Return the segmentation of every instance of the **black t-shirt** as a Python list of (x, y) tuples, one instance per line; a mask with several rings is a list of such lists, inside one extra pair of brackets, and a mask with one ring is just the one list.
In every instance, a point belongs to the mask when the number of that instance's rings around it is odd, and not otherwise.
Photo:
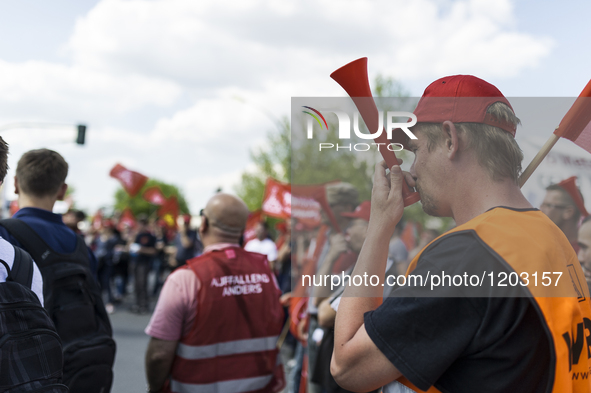
[[(550, 335), (539, 308), (527, 290), (520, 286), (509, 288), (491, 287), (487, 284), (475, 291), (465, 287), (437, 288), (404, 286), (395, 289), (379, 308), (365, 314), (365, 328), (373, 342), (407, 379), (421, 389), (426, 390), (433, 385), (443, 392), (547, 392), (552, 383), (555, 360)], [(451, 233), (436, 241), (425, 250), (412, 274), (424, 276), (438, 274), (460, 275), (493, 272), (496, 278), (499, 272), (513, 272), (507, 263), (483, 242), (473, 230)], [(475, 294), (479, 296), (488, 292), (488, 297), (470, 297)]]
[[(136, 243), (143, 247), (150, 247), (155, 248), (156, 242), (157, 239), (149, 232), (141, 232), (136, 236), (135, 243)], [(154, 258), (154, 255), (150, 255), (138, 253), (137, 257), (136, 262), (141, 263), (151, 263)]]

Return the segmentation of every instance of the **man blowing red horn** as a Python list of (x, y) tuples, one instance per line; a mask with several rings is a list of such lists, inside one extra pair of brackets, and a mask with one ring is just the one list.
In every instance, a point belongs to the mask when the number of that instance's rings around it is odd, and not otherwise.
[[(532, 207), (520, 191), (518, 181), (523, 155), (514, 138), (518, 120), (507, 100), (495, 86), (468, 74), (440, 78), (427, 87), (415, 111), (419, 123), (411, 129), (418, 139), (405, 141), (403, 145), (416, 155), (409, 173), (403, 173), (397, 164), (389, 168), (383, 162), (376, 165), (371, 205), (371, 216), (365, 241), (352, 275), (384, 275), (390, 238), (403, 212), (401, 186), (404, 180), (419, 191), (424, 211), (430, 215), (454, 218), (457, 227), (434, 240), (413, 259), (406, 277), (414, 276), (415, 282), (395, 289), (390, 297), (382, 301), (382, 286), (348, 287), (341, 301), (335, 327), (335, 341), (331, 372), (342, 387), (354, 391), (368, 391), (384, 386), (383, 392), (591, 392), (589, 373), (591, 363), (584, 333), (591, 327), (591, 309), (582, 271), (573, 249), (558, 227), (540, 211)], [(503, 281), (503, 277), (513, 279), (513, 286)]]

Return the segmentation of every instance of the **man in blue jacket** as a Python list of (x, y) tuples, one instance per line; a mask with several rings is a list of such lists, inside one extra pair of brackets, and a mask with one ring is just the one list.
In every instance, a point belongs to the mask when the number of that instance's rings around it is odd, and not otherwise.
[[(20, 209), (13, 217), (21, 220), (27, 224), (56, 252), (66, 254), (72, 253), (76, 250), (77, 238), (75, 233), (63, 223), (61, 216), (52, 212), (55, 202), (64, 198), (68, 186), (65, 182), (68, 171), (68, 164), (60, 154), (54, 151), (46, 149), (40, 149), (27, 152), (22, 156), (17, 165), (14, 185)], [(4, 227), (0, 226), (0, 236), (16, 246), (23, 247)], [(96, 278), (97, 263), (93, 253), (88, 249), (91, 271)]]

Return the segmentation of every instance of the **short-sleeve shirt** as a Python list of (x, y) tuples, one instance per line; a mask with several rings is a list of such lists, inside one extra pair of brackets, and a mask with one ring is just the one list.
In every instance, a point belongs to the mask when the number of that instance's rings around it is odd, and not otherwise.
[[(531, 297), (462, 297), (461, 293), (446, 293), (451, 296), (423, 297), (420, 289), (403, 286), (395, 289), (379, 308), (365, 314), (365, 328), (370, 338), (380, 350), (404, 376), (420, 389), (426, 390), (433, 385), (443, 392), (546, 392), (554, 365), (549, 333), (542, 320), (541, 312)], [(441, 238), (430, 245), (422, 254), (412, 275), (445, 274), (455, 275), (472, 270), (477, 266), (480, 271), (502, 271), (508, 269), (497, 254), (481, 242), (474, 231), (452, 233)]]
[(275, 244), (272, 240), (267, 238), (262, 241), (256, 238), (251, 240), (245, 245), (244, 249), (250, 252), (254, 252), (266, 255), (269, 261), (273, 261), (277, 260), (277, 248)]
[[(4, 239), (0, 237), (0, 259), (4, 261), (8, 266), (11, 270), (14, 262), (15, 253), (14, 246)], [(43, 282), (41, 274), (38, 266), (34, 262), (33, 279), (32, 277), (31, 289), (37, 296), (40, 301), (41, 305), (44, 305), (43, 288)], [(7, 278), (7, 272), (5, 266), (2, 264), (0, 264), (0, 283), (5, 282)]]
[[(189, 332), (192, 325), (196, 318), (198, 306), (197, 297), (201, 284), (199, 279), (193, 270), (189, 269), (178, 269), (169, 275), (164, 284), (159, 297), (156, 307), (149, 323), (144, 332), (150, 336), (158, 339), (170, 341), (177, 341)], [(210, 246), (203, 251), (207, 252), (228, 247), (239, 247), (239, 244), (233, 244), (223, 243)]]

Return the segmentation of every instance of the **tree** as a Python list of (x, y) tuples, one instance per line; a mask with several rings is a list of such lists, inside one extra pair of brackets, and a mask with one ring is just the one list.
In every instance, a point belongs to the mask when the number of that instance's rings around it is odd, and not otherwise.
[[(237, 193), (247, 204), (251, 211), (261, 208), (266, 179), (270, 177), (294, 184), (317, 184), (337, 180), (349, 182), (359, 190), (361, 200), (371, 199), (372, 177), (375, 164), (382, 159), (379, 153), (361, 155), (354, 152), (327, 150), (319, 154), (319, 142), (336, 144), (342, 142), (334, 132), (315, 135), (314, 141), (303, 138), (296, 134), (292, 141), (292, 131), (288, 119), (284, 117), (277, 124), (277, 128), (268, 134), (267, 148), (251, 152), (251, 157), (257, 168), (254, 173), (244, 172), (241, 183), (236, 189)], [(374, 81), (374, 96), (379, 109), (385, 111), (389, 110), (410, 111), (414, 109), (415, 102), (409, 98), (410, 93), (395, 79), (378, 74)], [(405, 209), (405, 220), (418, 222), (424, 227), (429, 221), (429, 226), (436, 226), (442, 229), (450, 224), (450, 219), (432, 222), (433, 218), (423, 212), (421, 205), (417, 203)], [(410, 152), (402, 151), (396, 155), (408, 163), (415, 158)], [(387, 106), (393, 102), (387, 97), (397, 97), (394, 109)], [(350, 143), (367, 142), (352, 137)], [(336, 129), (337, 125), (329, 122), (328, 129)]]
[(236, 187), (236, 191), (239, 197), (243, 199), (251, 211), (255, 211), (261, 207), (264, 191), (266, 179), (270, 177), (283, 182), (291, 183), (291, 134), (289, 120), (286, 116), (276, 121), (276, 129), (268, 133), (268, 148), (260, 148), (255, 151), (251, 151), (250, 155), (257, 168), (255, 173), (244, 172), (241, 177), (241, 184)]
[(128, 206), (136, 217), (140, 214), (145, 214), (151, 217), (156, 217), (159, 206), (151, 204), (142, 197), (144, 191), (148, 188), (154, 186), (158, 186), (167, 199), (173, 195), (177, 197), (179, 205), (179, 209), (182, 214), (189, 214), (189, 209), (186, 200), (177, 186), (165, 183), (155, 179), (149, 179), (144, 186), (136, 196), (132, 197), (122, 188), (117, 189), (114, 196), (115, 197), (114, 210), (123, 211)]

